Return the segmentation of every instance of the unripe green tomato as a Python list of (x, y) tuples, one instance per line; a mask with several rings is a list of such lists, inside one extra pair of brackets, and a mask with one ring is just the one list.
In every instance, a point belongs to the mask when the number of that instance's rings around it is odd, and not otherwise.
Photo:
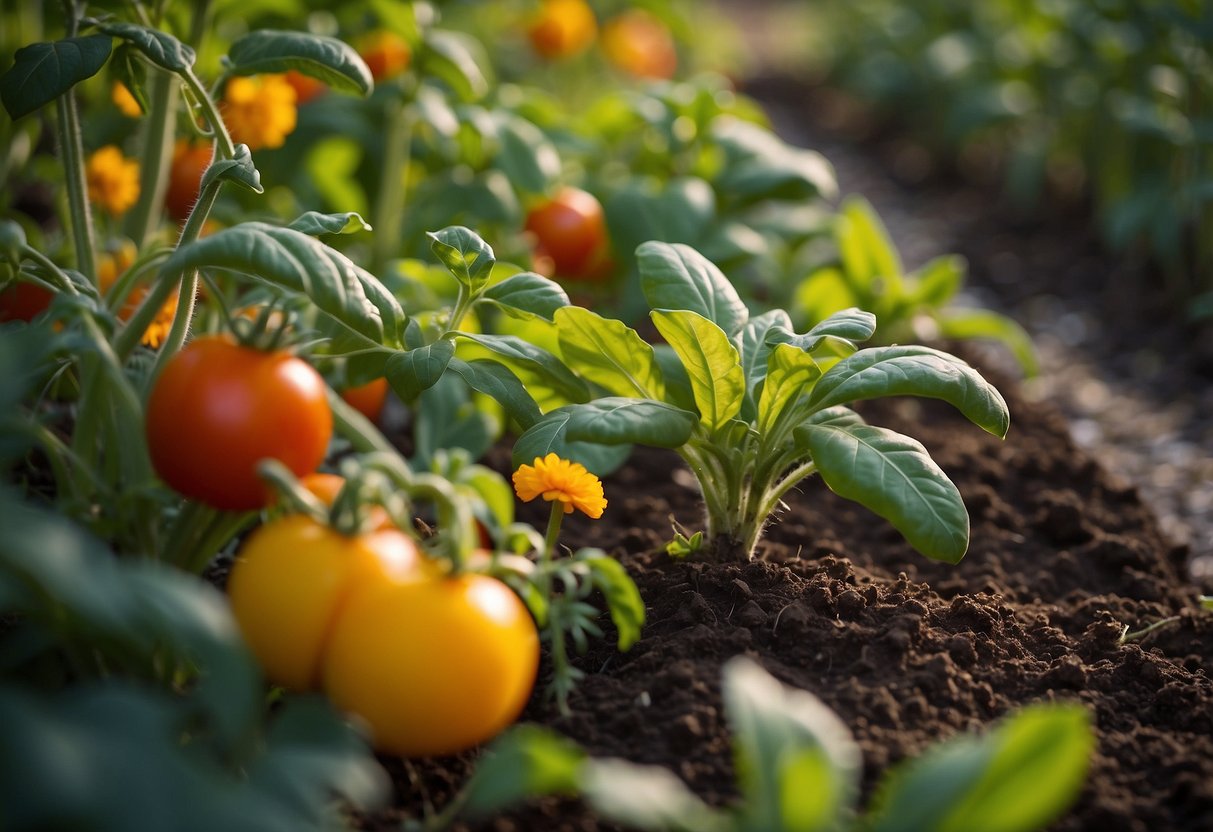
[(291, 515), (269, 522), (252, 533), (242, 547), (227, 584), (233, 613), (246, 641), (271, 681), (297, 691), (315, 690), (321, 682), (324, 651), (337, 622), (352, 598), (379, 585), (406, 579), (420, 567), (421, 559), (411, 538), (396, 529), (383, 529), (348, 538), (306, 515)]
[(526, 605), (506, 585), (488, 576), (467, 573), (453, 577), (435, 577), (420, 570), (416, 578), (373, 588), (350, 599), (334, 628), (325, 653), (324, 688), (336, 705), (365, 719), (378, 750), (413, 757), (454, 754), (492, 738), (516, 719), (529, 698), (539, 662), (539, 637)]

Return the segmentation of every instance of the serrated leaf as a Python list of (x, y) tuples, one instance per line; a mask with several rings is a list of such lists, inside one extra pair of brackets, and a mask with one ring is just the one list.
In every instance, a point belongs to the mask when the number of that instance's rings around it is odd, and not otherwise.
[(436, 384), (445, 371), (454, 354), (455, 348), (453, 341), (444, 339), (421, 347), (393, 354), (386, 362), (385, 373), (392, 388), (403, 401), (409, 402), (415, 399), (420, 393)]
[(548, 730), (530, 725), (524, 725), (513, 729), (495, 741), (478, 763), (465, 788), (464, 796), (466, 811), (471, 817), (481, 817), (495, 813), (529, 799), (555, 794), (572, 794), (576, 792), (585, 755), (574, 743)]
[(583, 549), (574, 558), (589, 567), (592, 584), (605, 598), (610, 616), (618, 632), (617, 646), (620, 651), (627, 651), (639, 640), (646, 616), (643, 600), (635, 583), (624, 567), (617, 560), (599, 552), (595, 555)]
[(120, 38), (129, 43), (141, 52), (154, 64), (170, 72), (179, 73), (193, 66), (196, 58), (194, 49), (165, 32), (135, 24), (117, 21), (103, 21), (96, 24), (98, 29), (108, 35)]
[(696, 313), (713, 322), (730, 338), (738, 334), (748, 319), (748, 311), (732, 285), (717, 267), (689, 246), (651, 241), (641, 245), (637, 251), (643, 293), (652, 310), (684, 310)]
[(493, 398), (503, 407), (508, 415), (516, 421), (524, 431), (532, 426), (542, 417), (540, 409), (523, 384), (504, 366), (491, 360), (475, 360), (468, 362), (453, 357), (448, 364), (448, 370), (459, 375), (470, 387)]
[(796, 438), (809, 452), (826, 485), (839, 495), (857, 502), (890, 522), (917, 551), (934, 560), (957, 563), (965, 556), (969, 540), (969, 518), (962, 498), (955, 486), (916, 440), (885, 428), (837, 423), (831, 424), (804, 424), (795, 429)]
[(512, 276), (488, 288), (481, 297), (496, 304), (508, 313), (518, 311), (552, 321), (557, 310), (569, 306), (569, 299), (564, 289), (557, 283), (549, 279), (530, 272), (523, 272)]
[(679, 357), (688, 373), (696, 403), (703, 423), (711, 430), (719, 429), (739, 413), (745, 394), (745, 382), (737, 351), (721, 328), (703, 316), (691, 311), (681, 310), (656, 310), (650, 313), (655, 326)]
[(290, 223), (287, 227), (298, 232), (312, 236), (316, 236), (324, 234), (345, 234), (372, 230), (372, 226), (367, 223), (361, 215), (356, 212), (330, 213), (323, 213), (315, 211), (307, 211)]
[(852, 810), (858, 791), (861, 763), (860, 752), (845, 724), (823, 703), (809, 692), (782, 685), (751, 659), (736, 656), (724, 666), (722, 691), (726, 715), (731, 726), (739, 780), (744, 799), (740, 829), (799, 830), (810, 832), (840, 829)]
[(460, 331), (457, 335), (479, 344), (510, 362), (515, 362), (541, 377), (549, 386), (566, 400), (580, 402), (589, 398), (589, 391), (584, 381), (571, 372), (560, 360), (550, 353), (517, 336), (469, 333)]
[(1009, 427), (1010, 415), (1002, 395), (967, 363), (947, 353), (921, 346), (894, 346), (865, 349), (838, 362), (817, 382), (809, 401), (811, 408), (819, 409), (862, 400), (888, 396), (909, 395), (941, 399), (951, 404), (975, 424), (996, 436), (1005, 437)]
[(731, 828), (725, 816), (711, 809), (689, 790), (675, 774), (663, 767), (636, 764), (625, 760), (592, 758), (585, 761), (580, 779), (580, 790), (583, 797), (596, 811), (617, 824), (644, 832), (718, 832)]
[(112, 40), (109, 35), (97, 34), (81, 37), (71, 37), (52, 42), (35, 43), (17, 50), (13, 58), (13, 64), (0, 79), (0, 99), (11, 117), (15, 120), (36, 110), (67, 92), (78, 83), (96, 74), (108, 60), (112, 47)]
[(372, 75), (365, 62), (352, 47), (338, 39), (304, 32), (257, 29), (240, 38), (231, 45), (227, 57), (230, 64), (230, 73), (234, 75), (253, 75), (267, 73), (284, 73), (292, 69), (324, 82), (333, 89), (357, 94), (365, 97), (370, 94), (374, 86)]
[(259, 280), (310, 297), (319, 309), (349, 329), (376, 343), (399, 348), (406, 317), (398, 302), (374, 276), (357, 266), (344, 255), (299, 231), (258, 222), (246, 222), (215, 233), (177, 249), (161, 268), (161, 274), (204, 268), (223, 268), (249, 275)]
[(482, 288), (488, 281), (492, 268), (496, 261), (493, 249), (475, 232), (463, 226), (451, 226), (436, 232), (427, 232), (427, 236), (431, 239), (431, 249), (438, 258), (459, 281), (474, 292)]
[(1079, 704), (1033, 705), (1009, 716), (987, 737), (962, 736), (932, 748), (920, 759), (909, 761), (893, 771), (879, 789), (869, 827), (875, 832), (965, 832), (979, 828), (991, 832), (1031, 832), (1048, 826), (1075, 800), (1083, 784), (1095, 742), (1087, 709)]
[(765, 433), (770, 430), (782, 414), (806, 392), (809, 385), (822, 374), (813, 357), (792, 345), (780, 344), (774, 347), (769, 357), (768, 368), (757, 407), (759, 431)]
[(582, 307), (569, 306), (558, 311), (555, 316), (562, 354), (566, 362), (577, 369), (582, 376), (615, 395), (648, 398), (661, 401), (665, 399), (665, 385), (652, 348), (633, 330), (620, 321), (604, 318)]
[(264, 192), (258, 171), (255, 166), (248, 146), (244, 144), (236, 144), (234, 158), (228, 159), (219, 158), (212, 161), (204, 171), (199, 186), (200, 190), (204, 190), (216, 181), (231, 182), (245, 189), (259, 194)]

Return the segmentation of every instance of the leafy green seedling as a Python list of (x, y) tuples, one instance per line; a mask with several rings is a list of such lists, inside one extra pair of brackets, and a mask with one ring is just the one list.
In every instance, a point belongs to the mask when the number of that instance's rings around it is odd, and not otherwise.
[(668, 770), (615, 759), (593, 759), (569, 741), (532, 726), (520, 727), (498, 741), (472, 777), (457, 807), (475, 816), (544, 794), (580, 794), (595, 811), (614, 823), (648, 832), (866, 832), (1030, 832), (1047, 826), (1071, 804), (1084, 782), (1094, 741), (1087, 710), (1077, 703), (1032, 705), (1010, 715), (986, 735), (963, 735), (931, 747), (922, 757), (897, 765), (884, 777), (866, 814), (858, 810), (861, 753), (846, 725), (824, 704), (808, 692), (783, 686), (750, 659), (738, 657), (724, 665), (723, 696), (737, 761), (739, 803), (724, 809), (709, 807)]
[(813, 272), (797, 287), (792, 304), (793, 316), (816, 323), (845, 308), (858, 307), (873, 312), (881, 323), (874, 336), (876, 344), (893, 344), (930, 337), (961, 340), (989, 338), (1005, 345), (1028, 377), (1037, 373), (1037, 361), (1030, 337), (1014, 320), (987, 309), (956, 308), (950, 304), (964, 283), (966, 264), (963, 258), (953, 255), (939, 256), (912, 273), (906, 273), (897, 249), (873, 207), (861, 197), (849, 197), (833, 221), (833, 236), (837, 254), (836, 261)]
[(862, 504), (891, 522), (917, 550), (934, 559), (957, 563), (968, 549), (969, 519), (959, 492), (918, 441), (890, 430), (868, 425), (847, 404), (883, 396), (915, 395), (947, 400), (980, 427), (1002, 438), (1010, 426), (1004, 398), (969, 365), (950, 354), (917, 345), (857, 349), (877, 328), (874, 315), (855, 309), (839, 311), (804, 334), (795, 333), (786, 311), (772, 310), (752, 319), (733, 287), (717, 267), (689, 246), (649, 242), (638, 249), (642, 286), (655, 327), (667, 343), (654, 348), (624, 324), (572, 305), (553, 312), (564, 362), (607, 396), (559, 407), (540, 418), (519, 437), (514, 450), (515, 465), (552, 452), (594, 466), (594, 443), (609, 446), (637, 443), (676, 449), (698, 480), (706, 508), (705, 553), (717, 559), (750, 559), (767, 520), (787, 493), (809, 475), (819, 472), (830, 489)]

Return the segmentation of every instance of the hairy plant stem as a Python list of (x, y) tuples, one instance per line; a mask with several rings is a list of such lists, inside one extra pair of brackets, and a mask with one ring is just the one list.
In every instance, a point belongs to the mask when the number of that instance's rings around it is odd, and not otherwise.
[(159, 226), (168, 183), (168, 174), (171, 164), (171, 155), (167, 152), (174, 142), (176, 124), (177, 78), (172, 74), (153, 67), (149, 95), (149, 109), (141, 129), (140, 192), (135, 208), (126, 216), (125, 232), (140, 249)]

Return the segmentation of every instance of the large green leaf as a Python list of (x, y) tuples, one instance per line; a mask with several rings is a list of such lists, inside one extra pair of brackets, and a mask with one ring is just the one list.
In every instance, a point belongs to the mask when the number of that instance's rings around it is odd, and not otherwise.
[(723, 673), (724, 707), (732, 730), (738, 776), (743, 796), (741, 829), (815, 832), (840, 829), (852, 810), (858, 791), (861, 759), (859, 750), (846, 726), (827, 706), (810, 693), (782, 685), (749, 658), (737, 657), (726, 663)]
[(954, 255), (947, 255), (934, 258), (915, 272), (915, 283), (912, 300), (916, 303), (934, 309), (941, 308), (953, 298), (963, 284), (966, 268), (965, 258)]
[(665, 400), (665, 385), (651, 346), (634, 331), (620, 321), (604, 318), (582, 307), (568, 306), (557, 311), (555, 317), (561, 352), (565, 360), (585, 378), (615, 395), (647, 398)]
[(919, 442), (907, 436), (879, 427), (833, 422), (798, 426), (795, 431), (797, 440), (808, 448), (820, 474), (829, 488), (843, 497), (856, 501), (887, 520), (900, 531), (914, 548), (929, 558), (954, 563), (960, 562), (967, 550), (969, 538), (969, 518), (961, 495)]
[(782, 414), (809, 389), (809, 385), (821, 375), (821, 371), (812, 357), (807, 353), (789, 344), (780, 344), (775, 346), (769, 357), (768, 368), (758, 403), (758, 429), (764, 433), (769, 431)]
[(453, 358), (449, 361), (447, 369), (461, 377), (470, 387), (495, 399), (518, 424), (525, 431), (540, 419), (542, 414), (538, 406), (521, 381), (502, 364), (489, 360), (474, 360), (466, 362), (459, 358)]
[(660, 184), (634, 178), (610, 194), (604, 205), (612, 241), (619, 251), (633, 251), (644, 242), (654, 240), (670, 243), (698, 244), (705, 239), (707, 231), (715, 218), (715, 196), (710, 185), (702, 179), (691, 177), (679, 177)]
[(475, 232), (463, 226), (451, 226), (436, 232), (427, 232), (427, 236), (431, 238), (431, 249), (458, 281), (474, 292), (480, 290), (488, 281), (496, 259), (493, 249)]
[(457, 335), (474, 342), (499, 355), (509, 364), (515, 363), (536, 374), (553, 390), (565, 399), (574, 402), (582, 402), (589, 398), (588, 386), (552, 354), (517, 336), (469, 333), (461, 331)]
[(585, 754), (572, 742), (548, 730), (531, 725), (524, 725), (512, 729), (494, 742), (487, 753), (481, 757), (464, 791), (465, 810), (471, 817), (484, 817), (530, 799), (552, 794), (572, 794), (577, 791)]
[(1000, 342), (1009, 350), (1026, 376), (1035, 376), (1039, 370), (1035, 349), (1030, 336), (1016, 321), (990, 310), (978, 309), (947, 309), (937, 319), (941, 337), (952, 339), (990, 339)]
[(547, 192), (561, 173), (561, 159), (555, 147), (538, 127), (517, 115), (497, 113), (497, 136), (500, 148), (496, 157), (496, 166), (506, 174), (512, 184), (523, 191), (537, 194)]
[(732, 285), (719, 269), (695, 250), (685, 245), (648, 241), (636, 249), (643, 292), (651, 310), (685, 310), (697, 313), (716, 324), (730, 339), (738, 334), (748, 319), (748, 311)]
[(520, 312), (527, 316), (537, 316), (551, 321), (558, 310), (569, 306), (569, 299), (564, 289), (556, 282), (531, 272), (523, 272), (509, 277), (490, 287), (484, 292), (482, 299), (494, 303), (510, 314)]
[(406, 318), (398, 302), (374, 276), (357, 266), (344, 255), (309, 236), (293, 229), (256, 222), (248, 222), (220, 231), (177, 249), (161, 268), (161, 275), (192, 269), (222, 268), (244, 273), (267, 283), (306, 295), (324, 312), (351, 330), (375, 342), (392, 347), (399, 347)]
[(560, 456), (581, 462), (593, 471), (591, 464), (579, 456), (575, 444), (623, 445), (634, 444), (673, 448), (683, 445), (690, 437), (698, 420), (695, 414), (662, 402), (614, 397), (605, 397), (591, 402), (565, 406), (546, 415), (518, 438), (513, 451), (514, 467), (553, 452)]
[(663, 767), (642, 765), (619, 759), (592, 759), (585, 760), (580, 779), (580, 790), (583, 797), (596, 811), (617, 824), (643, 832), (722, 832), (731, 828), (726, 816), (710, 808), (691, 792), (675, 774)]
[(450, 340), (445, 339), (413, 349), (395, 353), (386, 361), (385, 374), (392, 388), (403, 401), (410, 402), (423, 391), (433, 386), (444, 373), (455, 352), (455, 344)]
[(747, 394), (751, 393), (766, 376), (768, 360), (772, 346), (768, 341), (768, 333), (777, 328), (792, 331), (792, 323), (787, 313), (781, 309), (773, 309), (748, 320), (738, 339), (740, 361), (746, 381)]
[(358, 212), (331, 213), (327, 214), (314, 211), (307, 211), (286, 226), (292, 229), (311, 236), (317, 236), (325, 234), (346, 234), (373, 230)]
[(852, 281), (875, 294), (890, 294), (895, 297), (900, 296), (903, 268), (898, 254), (886, 230), (870, 204), (861, 197), (850, 197), (844, 203), (835, 224), (835, 239), (844, 268)]
[(878, 792), (869, 827), (875, 832), (967, 832), (978, 829), (988, 832), (1032, 832), (1051, 824), (1073, 801), (1082, 787), (1095, 743), (1087, 710), (1076, 703), (1031, 706), (1008, 717), (997, 729), (983, 739), (966, 735), (930, 749), (922, 758), (905, 763), (891, 774)]
[(480, 46), (474, 39), (461, 33), (437, 29), (428, 29), (419, 57), (420, 68), (422, 76), (439, 78), (450, 87), (462, 101), (472, 101), (483, 97), (489, 89), (489, 82), (483, 69), (487, 64)]
[(366, 96), (373, 90), (374, 85), (371, 73), (365, 62), (352, 47), (338, 39), (304, 32), (257, 29), (233, 42), (227, 57), (232, 75), (253, 75), (267, 73), (281, 73), (292, 69), (324, 82), (334, 89)]
[(886, 396), (910, 395), (941, 399), (953, 405), (978, 426), (999, 437), (1004, 437), (1009, 429), (1010, 415), (1002, 395), (967, 363), (947, 353), (921, 346), (893, 346), (865, 349), (844, 359), (831, 368), (817, 383), (808, 403), (815, 409)]
[(0, 79), (0, 99), (11, 117), (15, 120), (36, 110), (67, 92), (78, 83), (96, 74), (108, 59), (112, 48), (112, 39), (109, 35), (98, 34), (82, 37), (73, 37), (51, 42), (35, 43), (17, 50), (13, 58), (13, 64)]
[(656, 310), (650, 313), (655, 326), (679, 357), (689, 376), (696, 403), (702, 420), (709, 430), (720, 428), (739, 413), (745, 396), (745, 378), (739, 362), (738, 352), (722, 329), (705, 317), (695, 312), (683, 310)]
[(180, 73), (193, 66), (196, 56), (194, 49), (167, 33), (140, 25), (116, 21), (103, 21), (98, 24), (98, 29), (106, 34), (123, 39), (137, 48), (153, 63), (170, 72)]
[(713, 141), (724, 150), (727, 158), (714, 184), (719, 192), (735, 199), (754, 200), (763, 198), (800, 200), (820, 196), (832, 198), (837, 191), (837, 185), (831, 165), (820, 153), (790, 146), (762, 126), (736, 118), (714, 119), (711, 130)]
[(585, 549), (578, 552), (574, 559), (589, 566), (592, 585), (600, 592), (606, 600), (609, 613), (618, 633), (617, 647), (621, 651), (627, 651), (639, 639), (646, 616), (644, 602), (635, 583), (620, 562), (596, 549)]

